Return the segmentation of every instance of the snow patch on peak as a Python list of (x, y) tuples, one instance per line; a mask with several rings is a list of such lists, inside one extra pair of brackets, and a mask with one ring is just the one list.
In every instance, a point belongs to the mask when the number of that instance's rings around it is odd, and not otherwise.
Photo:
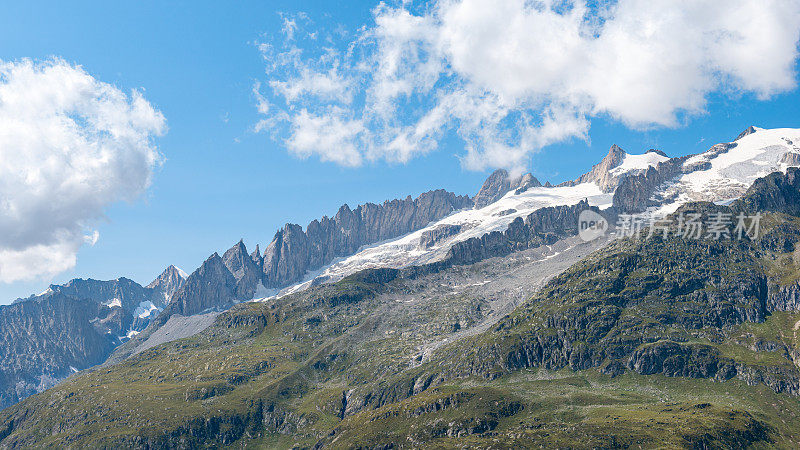
[(112, 299), (102, 304), (110, 308), (117, 307), (122, 307), (121, 299), (117, 298), (112, 298)]
[(38, 297), (44, 296), (50, 294), (54, 292), (51, 286), (46, 289), (39, 294), (38, 293)]
[(610, 171), (611, 175), (618, 176), (624, 173), (645, 171), (650, 167), (654, 167), (661, 163), (670, 159), (670, 158), (654, 151), (647, 151), (649, 152), (639, 155), (626, 154), (621, 163)]
[(188, 278), (189, 276), (189, 274), (180, 268), (176, 266), (173, 266), (177, 272), (179, 276), (183, 278), (184, 280)]

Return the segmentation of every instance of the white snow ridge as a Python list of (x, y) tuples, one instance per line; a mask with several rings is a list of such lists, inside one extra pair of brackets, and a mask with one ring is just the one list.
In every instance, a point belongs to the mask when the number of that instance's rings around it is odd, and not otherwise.
[(743, 195), (755, 180), (776, 171), (784, 171), (790, 166), (796, 166), (800, 158), (800, 129), (767, 129), (755, 128), (755, 132), (742, 137), (730, 144), (720, 144), (703, 153), (688, 158), (684, 163), (684, 173), (665, 185), (653, 198), (663, 205), (653, 211), (657, 214), (668, 214), (675, 211), (680, 205), (693, 201), (729, 202)]

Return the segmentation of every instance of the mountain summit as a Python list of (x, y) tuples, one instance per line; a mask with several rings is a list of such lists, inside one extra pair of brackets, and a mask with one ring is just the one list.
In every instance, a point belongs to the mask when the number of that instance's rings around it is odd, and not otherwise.
[(172, 295), (180, 289), (188, 276), (184, 271), (171, 264), (167, 269), (148, 285), (147, 288), (160, 290), (164, 296), (164, 303), (167, 304), (171, 301)]

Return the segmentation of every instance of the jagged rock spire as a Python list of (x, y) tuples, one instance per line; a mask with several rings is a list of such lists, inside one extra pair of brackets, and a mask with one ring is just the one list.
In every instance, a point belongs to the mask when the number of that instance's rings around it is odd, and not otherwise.
[(748, 135), (755, 133), (758, 130), (753, 126), (751, 125), (739, 134), (734, 141), (734, 142)]
[(263, 268), (263, 258), (261, 255), (260, 249), (258, 244), (257, 244), (254, 251), (250, 256), (253, 261), (259, 268)]
[(602, 189), (607, 192), (612, 192), (616, 187), (618, 180), (611, 174), (611, 170), (619, 166), (623, 161), (627, 154), (622, 148), (615, 144), (610, 147), (608, 154), (597, 164), (593, 166), (591, 170), (572, 182), (563, 183), (562, 185), (572, 185), (584, 183), (595, 183)]
[(149, 288), (159, 290), (162, 294), (164, 298), (164, 304), (169, 303), (172, 297), (183, 285), (188, 275), (184, 272), (173, 265), (170, 265), (154, 280), (147, 286)]
[(236, 298), (239, 300), (251, 300), (261, 279), (261, 268), (254, 262), (252, 257), (247, 252), (245, 245), (241, 239), (237, 244), (225, 252), (222, 258), (224, 264), (236, 280)]
[(512, 179), (509, 174), (505, 169), (496, 169), (486, 180), (477, 194), (474, 199), (475, 208), (478, 209), (486, 206), (498, 200), (511, 190), (515, 190), (520, 193), (531, 187), (538, 187), (542, 185), (532, 174), (528, 173), (520, 177)]

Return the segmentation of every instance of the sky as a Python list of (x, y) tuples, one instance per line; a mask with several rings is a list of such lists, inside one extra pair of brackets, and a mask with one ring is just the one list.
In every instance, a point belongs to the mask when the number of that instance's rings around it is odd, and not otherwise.
[(158, 2), (30, 1), (7, 4), (0, 19), (0, 305), (76, 278), (112, 279), (124, 276), (146, 285), (171, 263), (191, 273), (213, 252), (222, 252), (242, 238), (251, 251), (258, 242), (263, 249), (283, 223), (306, 223), (348, 205), (412, 196), (437, 188), (473, 196), (491, 170), (502, 167), (514, 173), (531, 172), (542, 181), (561, 182), (583, 174), (616, 144), (633, 154), (657, 147), (672, 156), (701, 152), (716, 143), (730, 141), (750, 124), (766, 128), (800, 127), (800, 94), (797, 89), (800, 6), (797, 2), (736, 0), (721, 8), (713, 1), (528, 2), (521, 0), (451, 0), (436, 2), (314, 1)]

